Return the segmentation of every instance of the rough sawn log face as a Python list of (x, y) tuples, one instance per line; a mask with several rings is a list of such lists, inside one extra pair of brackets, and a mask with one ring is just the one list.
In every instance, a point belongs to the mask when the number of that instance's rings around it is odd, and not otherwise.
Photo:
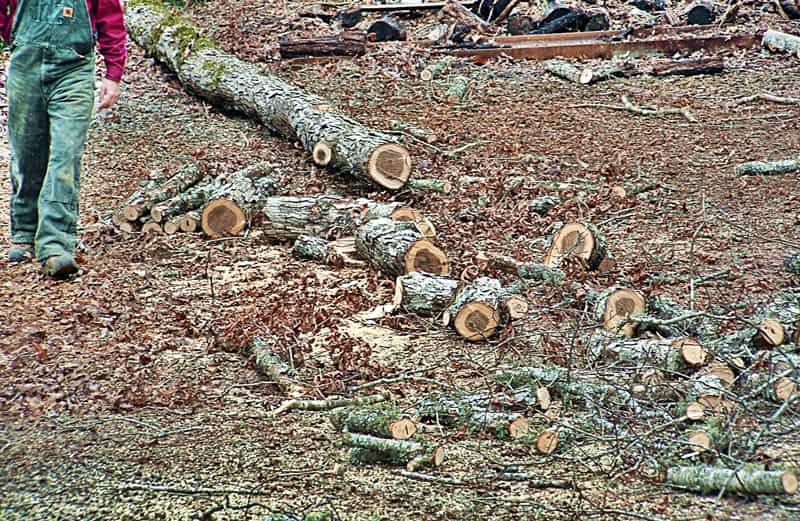
[(323, 141), (337, 144), (333, 167), (362, 178), (374, 180), (369, 171), (370, 160), (376, 161), (389, 181), (387, 188), (396, 189), (403, 185), (410, 172), (410, 160), (408, 154), (397, 154), (393, 151), (384, 159), (378, 149), (385, 145), (396, 144), (396, 137), (366, 128), (342, 113), (332, 109), (326, 101), (264, 72), (260, 66), (240, 60), (220, 50), (188, 21), (151, 2), (143, 0), (133, 0), (126, 7), (126, 20), (132, 39), (175, 72), (183, 85), (193, 93), (227, 110), (233, 110), (258, 120), (271, 129), (289, 139), (298, 139), (310, 154), (315, 144)]

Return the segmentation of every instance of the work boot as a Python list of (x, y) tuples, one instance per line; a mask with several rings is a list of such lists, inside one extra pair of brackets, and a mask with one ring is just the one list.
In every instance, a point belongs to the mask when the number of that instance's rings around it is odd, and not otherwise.
[(65, 279), (78, 271), (78, 266), (72, 255), (66, 254), (61, 254), (63, 255), (52, 256), (46, 259), (42, 265), (42, 272), (48, 276), (57, 279)]
[(21, 263), (31, 261), (34, 257), (34, 246), (31, 244), (12, 244), (8, 251), (8, 263)]

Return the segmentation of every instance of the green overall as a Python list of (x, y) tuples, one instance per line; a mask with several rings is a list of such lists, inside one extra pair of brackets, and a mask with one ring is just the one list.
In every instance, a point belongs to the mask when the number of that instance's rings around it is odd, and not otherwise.
[(92, 119), (94, 102), (95, 38), (85, 0), (19, 0), (11, 35), (11, 56), (7, 80), (9, 142), (10, 146), (11, 202), (11, 243), (34, 244), (37, 257), (41, 262), (54, 255), (73, 254), (77, 237), (81, 161), (88, 128)]

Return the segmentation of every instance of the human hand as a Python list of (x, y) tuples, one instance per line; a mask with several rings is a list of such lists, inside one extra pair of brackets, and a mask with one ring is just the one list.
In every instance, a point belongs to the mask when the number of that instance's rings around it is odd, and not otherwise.
[(120, 94), (120, 88), (119, 83), (104, 77), (102, 81), (99, 94), (100, 102), (99, 109), (107, 109), (114, 105), (119, 98)]

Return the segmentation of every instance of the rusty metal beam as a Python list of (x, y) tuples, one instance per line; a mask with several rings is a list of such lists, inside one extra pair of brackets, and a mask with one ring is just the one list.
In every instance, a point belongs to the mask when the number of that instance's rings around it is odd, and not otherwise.
[(435, 49), (436, 52), (458, 56), (485, 58), (504, 56), (519, 59), (545, 60), (555, 58), (593, 59), (598, 58), (610, 59), (622, 54), (633, 57), (648, 55), (669, 55), (680, 52), (693, 52), (703, 50), (711, 53), (730, 49), (759, 47), (761, 39), (761, 34), (747, 34), (745, 35), (697, 37), (691, 38), (675, 38), (621, 42), (609, 42), (586, 40), (555, 40), (535, 42), (527, 42), (519, 44), (485, 48)]
[(617, 30), (595, 31), (564, 33), (557, 33), (533, 35), (520, 35), (496, 37), (491, 40), (498, 44), (508, 44), (513, 45), (531, 42), (543, 42), (558, 41), (562, 42), (575, 41), (604, 40), (615, 37), (621, 37), (625, 35), (631, 38), (646, 38), (655, 36), (680, 34), (690, 32), (696, 32), (699, 30), (697, 26), (655, 26), (657, 27), (641, 28), (630, 30)]

